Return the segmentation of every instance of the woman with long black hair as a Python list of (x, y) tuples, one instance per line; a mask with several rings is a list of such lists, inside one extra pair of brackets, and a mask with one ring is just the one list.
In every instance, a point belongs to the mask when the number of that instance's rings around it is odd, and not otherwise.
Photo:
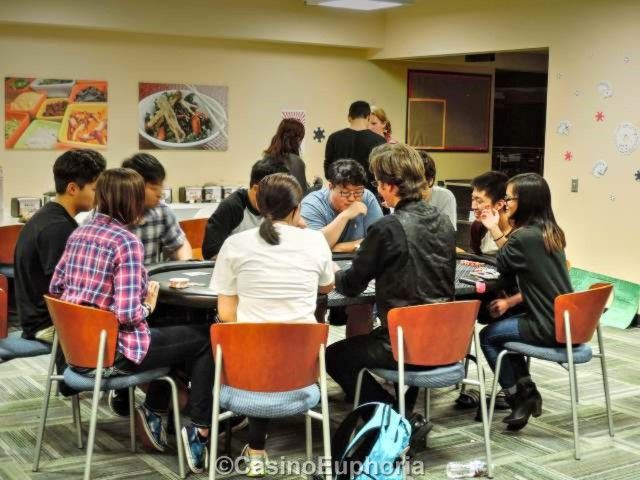
[[(543, 346), (556, 346), (554, 312), (554, 300), (559, 295), (572, 292), (565, 256), (566, 239), (563, 231), (557, 224), (551, 205), (551, 196), (548, 184), (539, 174), (527, 173), (510, 178), (505, 197), (507, 215), (514, 228), (508, 240), (499, 228), (499, 213), (494, 210), (486, 210), (481, 216), (481, 220), (498, 246), (497, 267), (500, 274), (515, 274), (524, 302), (525, 312), (490, 324), (481, 333), (481, 346), (488, 362), (494, 371), (498, 355), (504, 348), (505, 343), (518, 341)], [(531, 415), (538, 417), (541, 413), (542, 398), (531, 378), (523, 355), (509, 355), (503, 358), (499, 381), (507, 395), (506, 399), (512, 408), (512, 413), (503, 419), (510, 430), (519, 430), (526, 425)]]

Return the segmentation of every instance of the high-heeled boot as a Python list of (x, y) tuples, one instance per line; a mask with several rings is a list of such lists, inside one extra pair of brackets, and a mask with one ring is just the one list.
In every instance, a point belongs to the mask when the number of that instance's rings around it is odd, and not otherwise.
[(527, 425), (530, 416), (539, 417), (541, 414), (542, 398), (536, 387), (535, 383), (529, 379), (518, 381), (516, 394), (514, 395), (512, 411), (508, 416), (503, 419), (503, 422), (508, 424), (508, 430), (515, 431), (522, 429)]

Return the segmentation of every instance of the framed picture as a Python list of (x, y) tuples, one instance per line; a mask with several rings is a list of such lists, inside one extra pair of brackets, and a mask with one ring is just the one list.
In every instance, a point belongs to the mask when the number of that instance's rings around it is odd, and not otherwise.
[(407, 116), (406, 143), (416, 148), (437, 151), (458, 151), (489, 152), (492, 75), (469, 74), (435, 71), (409, 70), (407, 87)]

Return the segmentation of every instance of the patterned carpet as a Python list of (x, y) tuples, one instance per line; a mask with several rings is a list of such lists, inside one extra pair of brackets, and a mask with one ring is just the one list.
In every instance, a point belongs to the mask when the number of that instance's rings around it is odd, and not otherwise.
[[(608, 437), (606, 414), (598, 364), (578, 366), (580, 402), (579, 410), (582, 444), (582, 461), (573, 460), (573, 441), (567, 375), (559, 366), (534, 360), (532, 365), (533, 376), (544, 398), (543, 415), (517, 434), (507, 432), (500, 420), (504, 413), (498, 411), (491, 430), (496, 479), (533, 480), (635, 480), (640, 478), (640, 376), (636, 363), (640, 356), (640, 328), (628, 330), (605, 329), (605, 335), (614, 412), (615, 438)], [(61, 397), (52, 398), (41, 463), (41, 472), (31, 473), (31, 463), (48, 357), (0, 363), (0, 479), (81, 479), (85, 452), (76, 448), (69, 401)], [(453, 408), (457, 393), (451, 388), (432, 393), (432, 415), (435, 426), (429, 437), (429, 448), (415, 457), (425, 471), (408, 478), (444, 479), (446, 463), (485, 458), (481, 424), (473, 421), (474, 411), (461, 411)], [(128, 450), (128, 423), (124, 419), (113, 417), (103, 399), (100, 411), (92, 478), (109, 479), (176, 479), (177, 458), (172, 447), (164, 454), (141, 452), (135, 455)], [(273, 422), (267, 446), (271, 459), (278, 462), (304, 459), (304, 419), (300, 417)], [(330, 409), (334, 429), (348, 410), (338, 386), (330, 382)], [(246, 440), (246, 430), (233, 436), (233, 454), (238, 455)], [(314, 455), (321, 454), (321, 432), (319, 422), (314, 422)], [(90, 396), (83, 396), (81, 404), (83, 420), (90, 416)], [(306, 478), (291, 472), (270, 477), (285, 479)], [(344, 335), (343, 330), (332, 327), (331, 337), (333, 341)], [(409, 473), (418, 473), (422, 467), (412, 467)], [(244, 478), (240, 473), (224, 478)], [(206, 478), (206, 475), (191, 475), (190, 478)]]

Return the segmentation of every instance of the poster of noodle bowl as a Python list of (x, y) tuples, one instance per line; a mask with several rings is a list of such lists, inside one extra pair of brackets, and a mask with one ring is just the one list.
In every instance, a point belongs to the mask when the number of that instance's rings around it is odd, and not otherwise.
[(228, 87), (216, 86), (180, 84), (139, 83), (138, 121), (139, 149), (180, 149), (225, 151), (228, 147)]
[(108, 85), (106, 81), (94, 80), (81, 80), (49, 78), (5, 77), (5, 148), (17, 150), (43, 150), (77, 148), (106, 148), (108, 140)]

